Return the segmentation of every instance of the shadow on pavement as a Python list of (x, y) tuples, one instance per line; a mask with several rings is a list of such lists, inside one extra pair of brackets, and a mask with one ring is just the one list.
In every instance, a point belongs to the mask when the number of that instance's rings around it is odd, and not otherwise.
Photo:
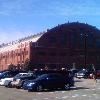
[(58, 89), (48, 90), (44, 90), (41, 92), (50, 92), (63, 91), (67, 91), (76, 90), (85, 89), (89, 89), (91, 88), (83, 87), (70, 87), (70, 89), (65, 89), (67, 90), (63, 89)]

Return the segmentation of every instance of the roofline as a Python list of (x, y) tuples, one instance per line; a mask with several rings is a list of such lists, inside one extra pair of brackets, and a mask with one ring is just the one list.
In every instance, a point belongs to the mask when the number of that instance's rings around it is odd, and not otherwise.
[(42, 33), (39, 33), (25, 37), (17, 40), (6, 43), (4, 43), (0, 44), (0, 48), (4, 47), (15, 44), (23, 42), (30, 39), (35, 38), (39, 36), (41, 37), (45, 32), (40, 32)]

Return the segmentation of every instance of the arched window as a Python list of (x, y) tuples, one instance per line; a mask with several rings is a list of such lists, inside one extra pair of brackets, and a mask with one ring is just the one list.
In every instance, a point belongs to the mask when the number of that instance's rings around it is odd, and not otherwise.
[(77, 46), (77, 34), (76, 33), (72, 33), (71, 36), (71, 47), (73, 48)]
[(94, 43), (94, 40), (93, 33), (88, 33), (87, 38), (87, 46), (89, 47), (93, 47)]
[(61, 33), (59, 39), (59, 40), (62, 45), (66, 45), (67, 43), (67, 34), (63, 33)]

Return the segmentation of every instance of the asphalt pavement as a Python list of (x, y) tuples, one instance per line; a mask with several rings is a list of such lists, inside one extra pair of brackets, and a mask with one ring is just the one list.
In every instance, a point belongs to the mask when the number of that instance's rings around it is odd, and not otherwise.
[(37, 92), (28, 92), (27, 90), (12, 88), (5, 88), (4, 86), (0, 86), (0, 100), (100, 100), (100, 79), (97, 80), (97, 83), (95, 83), (93, 79), (75, 79), (75, 87), (73, 87), (69, 90), (59, 90), (53, 91)]

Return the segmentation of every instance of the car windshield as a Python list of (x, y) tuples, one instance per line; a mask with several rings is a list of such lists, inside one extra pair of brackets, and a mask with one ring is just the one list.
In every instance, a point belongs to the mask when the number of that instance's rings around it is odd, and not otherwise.
[(4, 72), (0, 74), (1, 79), (2, 78), (5, 78), (8, 74), (8, 72)]
[(41, 75), (37, 78), (35, 79), (38, 80), (43, 79), (47, 77), (49, 75), (45, 74), (42, 74), (44, 75)]
[(82, 70), (77, 73), (85, 73), (86, 71), (87, 70)]

